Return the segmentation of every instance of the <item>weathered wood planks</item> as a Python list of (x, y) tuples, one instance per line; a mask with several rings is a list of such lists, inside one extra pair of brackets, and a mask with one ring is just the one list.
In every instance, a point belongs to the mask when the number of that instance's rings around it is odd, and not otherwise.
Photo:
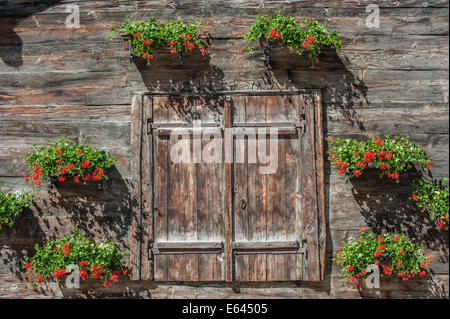
[[(132, 93), (153, 89), (193, 87), (199, 80), (203, 86), (250, 88), (255, 79), (267, 79), (261, 53), (246, 57), (234, 53), (243, 46), (242, 37), (255, 14), (273, 12), (282, 7), (284, 13), (311, 17), (330, 24), (343, 38), (343, 46), (338, 55), (325, 52), (317, 68), (310, 69), (307, 59), (299, 58), (283, 49), (273, 50), (272, 70), (280, 87), (313, 87), (322, 89), (324, 134), (364, 138), (369, 134), (390, 134), (411, 135), (411, 140), (424, 146), (433, 159), (433, 176), (448, 177), (448, 0), (420, 1), (381, 1), (381, 29), (365, 28), (365, 7), (374, 1), (225, 1), (62, 1), (51, 7), (40, 4), (24, 5), (22, 1), (2, 1), (0, 6), (0, 181), (4, 190), (13, 192), (30, 186), (22, 178), (27, 168), (21, 160), (34, 143), (44, 146), (48, 140), (62, 137), (91, 144), (99, 148), (104, 146), (126, 162), (125, 166), (119, 165), (107, 188), (99, 192), (94, 186), (78, 187), (68, 184), (49, 194), (45, 187), (40, 189), (35, 205), (18, 220), (18, 235), (7, 229), (0, 230), (0, 296), (5, 297), (49, 297), (69, 297), (72, 292), (50, 285), (48, 290), (36, 289), (20, 280), (17, 273), (19, 256), (36, 241), (69, 233), (77, 221), (92, 238), (114, 237), (123, 247), (134, 249), (131, 237), (137, 229), (133, 228), (134, 212), (131, 205), (133, 169), (130, 165), (133, 150), (131, 146)], [(402, 176), (400, 184), (393, 184), (372, 174), (358, 184), (346, 183), (325, 163), (325, 193), (328, 255), (340, 248), (341, 241), (357, 235), (360, 226), (374, 228), (389, 227), (425, 241), (433, 256), (434, 284), (428, 281), (389, 282), (382, 286), (383, 297), (448, 297), (448, 243), (433, 231), (425, 216), (417, 215), (408, 199), (408, 175)], [(163, 19), (171, 18), (176, 10), (189, 21), (199, 18), (205, 21), (205, 37), (210, 36), (210, 60), (203, 60), (194, 54), (180, 67), (176, 58), (162, 52), (149, 69), (138, 62), (131, 64), (118, 38), (110, 42), (105, 40), (109, 28), (122, 21), (127, 12), (136, 17), (157, 16)], [(229, 286), (199, 288), (180, 285), (160, 285), (147, 292), (147, 282), (129, 282), (110, 291), (110, 296), (183, 297), (252, 297), (321, 298), (362, 297), (355, 290), (345, 288), (338, 274), (339, 269), (327, 259), (325, 282), (317, 286), (243, 287), (240, 295), (234, 294)], [(66, 9), (67, 4), (80, 4), (81, 29), (65, 29)], [(286, 144), (286, 169), (301, 170), (288, 156), (297, 145)], [(145, 218), (152, 201), (148, 198), (141, 216)], [(143, 236), (151, 236), (151, 228), (143, 230)], [(296, 197), (286, 205), (299, 205)], [(405, 224), (403, 218), (419, 217)], [(108, 291), (99, 289), (99, 295), (107, 296)], [(144, 241), (141, 253), (149, 252)], [(214, 268), (205, 260), (206, 269)], [(132, 292), (124, 292), (128, 284)]]

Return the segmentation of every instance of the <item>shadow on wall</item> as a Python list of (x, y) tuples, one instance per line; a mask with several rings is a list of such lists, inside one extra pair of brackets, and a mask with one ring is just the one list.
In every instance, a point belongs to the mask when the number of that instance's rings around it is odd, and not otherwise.
[(353, 196), (361, 208), (361, 213), (365, 219), (368, 226), (376, 233), (381, 233), (382, 230), (389, 233), (401, 233), (410, 238), (415, 238), (418, 243), (423, 243), (425, 249), (432, 250), (439, 253), (438, 260), (441, 264), (449, 261), (448, 249), (449, 251), (449, 241), (448, 232), (437, 230), (435, 221), (430, 220), (428, 212), (417, 208), (414, 202), (409, 198), (414, 191), (413, 181), (419, 178), (420, 174), (417, 170), (413, 169), (401, 175), (399, 183), (386, 178), (380, 179), (378, 175), (379, 170), (374, 169), (370, 169), (365, 171), (360, 178), (351, 180), (353, 188)]
[[(340, 113), (345, 121), (344, 125), (353, 127), (356, 126), (364, 134), (366, 130), (361, 120), (358, 118), (357, 109), (363, 108), (369, 104), (367, 97), (367, 88), (362, 80), (350, 70), (347, 68), (348, 62), (342, 60), (342, 59), (334, 49), (324, 49), (321, 55), (319, 63), (312, 67), (309, 58), (305, 55), (299, 56), (295, 53), (291, 53), (287, 48), (274, 48), (270, 52), (269, 68), (265, 75), (266, 77), (265, 81), (272, 84), (274, 88), (292, 89), (308, 88), (321, 89), (323, 110), (324, 121), (327, 117), (327, 110), (335, 110)], [(326, 120), (323, 127), (327, 127)]]
[(183, 59), (181, 64), (179, 54), (170, 55), (169, 50), (162, 49), (155, 52), (155, 58), (150, 66), (147, 66), (146, 61), (141, 58), (134, 57), (134, 62), (140, 73), (142, 81), (147, 89), (151, 91), (166, 90), (184, 92), (195, 92), (199, 91), (206, 92), (210, 91), (231, 90), (235, 88), (224, 82), (224, 72), (219, 68), (211, 64), (211, 57), (208, 55), (203, 56), (198, 49), (183, 55)]
[(7, 1), (0, 1), (0, 12), (0, 57), (6, 65), (17, 68), (23, 65), (22, 54), (22, 49), (23, 43), (21, 39), (14, 30), (14, 29), (21, 20), (40, 12), (61, 2), (62, 0), (21, 1), (13, 0), (9, 0)]
[[(13, 274), (22, 281), (27, 281), (21, 262), (25, 255), (31, 256), (35, 253), (34, 244), (42, 245), (49, 239), (56, 239), (73, 234), (74, 227), (78, 227), (82, 233), (99, 244), (101, 240), (107, 241), (111, 239), (122, 249), (129, 249), (128, 237), (130, 212), (129, 193), (128, 187), (117, 170), (114, 166), (107, 171), (109, 179), (103, 182), (102, 190), (98, 189), (98, 183), (92, 181), (84, 185), (67, 180), (56, 185), (52, 189), (48, 189), (45, 180), (39, 188), (38, 193), (30, 208), (24, 209), (23, 213), (17, 217), (15, 227), (17, 231), (7, 228), (0, 230), (0, 243), (6, 244), (6, 248), (2, 249), (0, 253), (0, 269), (5, 268), (3, 272)], [(126, 255), (125, 261), (129, 260)]]
[[(362, 136), (367, 133), (363, 123), (359, 118), (357, 109), (361, 109), (370, 104), (367, 98), (367, 88), (362, 80), (347, 68), (347, 64), (333, 49), (324, 49), (321, 55), (319, 63), (312, 68), (308, 55), (299, 56), (285, 48), (276, 47), (270, 50), (269, 65), (262, 81), (268, 89), (300, 89), (305, 88), (320, 89), (322, 98), (323, 128), (329, 127), (327, 111), (331, 110), (341, 115), (343, 127), (351, 127), (353, 131), (360, 131)], [(325, 208), (328, 213), (330, 206), (330, 174), (325, 174), (325, 194)], [(334, 250), (330, 228), (326, 228), (327, 243), (327, 255), (332, 254)], [(326, 277), (330, 278), (332, 274), (332, 262), (330, 258), (326, 258)], [(326, 214), (326, 225), (329, 225), (329, 215)], [(331, 291), (330, 281), (326, 290)], [(262, 58), (255, 56), (250, 56), (250, 58)], [(325, 137), (328, 132), (324, 132)], [(330, 167), (326, 164), (325, 168)]]

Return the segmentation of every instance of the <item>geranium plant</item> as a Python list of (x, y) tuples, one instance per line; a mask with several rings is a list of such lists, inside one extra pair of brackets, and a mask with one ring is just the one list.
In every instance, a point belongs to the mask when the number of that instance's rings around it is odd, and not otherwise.
[(279, 12), (272, 16), (265, 15), (261, 14), (257, 15), (256, 20), (250, 27), (243, 39), (249, 43), (245, 50), (248, 53), (253, 53), (253, 49), (250, 46), (250, 42), (257, 40), (265, 40), (267, 45), (274, 44), (286, 47), (291, 51), (301, 55), (306, 52), (313, 64), (319, 63), (319, 56), (323, 46), (327, 46), (337, 50), (341, 47), (341, 42), (338, 38), (336, 31), (329, 32), (327, 29), (328, 24), (324, 26), (317, 21), (308, 21), (306, 18), (301, 21), (297, 21), (293, 16), (285, 16)]
[(76, 228), (74, 235), (65, 237), (59, 240), (48, 240), (42, 248), (36, 243), (35, 248), (36, 252), (32, 257), (26, 256), (23, 261), (23, 267), (27, 272), (29, 280), (33, 282), (43, 282), (48, 280), (55, 279), (60, 282), (62, 276), (69, 273), (70, 269), (76, 269), (75, 266), (79, 269), (79, 277), (85, 280), (88, 278), (93, 278), (102, 280), (104, 286), (109, 286), (114, 282), (118, 282), (118, 276), (121, 274), (127, 275), (127, 271), (122, 262), (124, 251), (119, 250), (112, 241), (97, 245), (92, 241), (89, 240)]
[(449, 179), (443, 179), (440, 183), (421, 180), (415, 181), (415, 186), (416, 188), (410, 199), (414, 200), (419, 208), (426, 207), (430, 214), (430, 219), (436, 221), (437, 228), (448, 230), (449, 218), (449, 186), (444, 184)]
[[(68, 141), (61, 139), (53, 145), (47, 147), (43, 147), (38, 150), (34, 144), (32, 148), (33, 152), (28, 154), (25, 158), (25, 162), (30, 164), (31, 182), (35, 185), (41, 185), (41, 178), (51, 179), (56, 178), (60, 181), (65, 181), (69, 176), (77, 183), (82, 182), (86, 183), (90, 179), (97, 181), (105, 180), (109, 178), (104, 172), (118, 161), (112, 155), (104, 150), (93, 150), (91, 146), (72, 144)], [(30, 176), (26, 175), (23, 178), (28, 181)]]
[(199, 38), (202, 31), (200, 27), (202, 21), (196, 21), (190, 24), (184, 24), (179, 16), (176, 20), (169, 19), (167, 23), (162, 23), (154, 18), (150, 18), (147, 22), (141, 20), (137, 21), (127, 18), (123, 24), (111, 29), (109, 38), (111, 39), (113, 35), (119, 32), (123, 32), (131, 36), (130, 43), (131, 47), (130, 54), (139, 57), (146, 59), (148, 66), (154, 57), (154, 51), (167, 48), (172, 55), (178, 52), (181, 54), (190, 52), (199, 47), (201, 54), (206, 54), (207, 52), (205, 43)]
[(427, 272), (426, 269), (431, 261), (431, 257), (424, 253), (423, 245), (419, 246), (405, 239), (403, 235), (389, 235), (383, 231), (379, 236), (375, 236), (373, 233), (365, 232), (362, 226), (358, 240), (345, 243), (343, 247), (333, 259), (334, 262), (342, 265), (342, 269), (341, 273), (344, 278), (358, 287), (361, 282), (365, 282), (367, 278), (369, 265), (373, 265), (373, 267), (379, 267), (381, 277), (386, 276), (395, 276), (400, 277), (406, 281), (415, 276), (425, 276)]
[(409, 141), (409, 137), (393, 136), (385, 135), (384, 141), (379, 137), (365, 141), (358, 141), (350, 138), (342, 139), (331, 136), (327, 138), (328, 146), (329, 144), (328, 159), (336, 167), (339, 174), (346, 175), (348, 179), (361, 176), (365, 168), (370, 167), (379, 168), (381, 171), (380, 177), (386, 176), (398, 181), (399, 174), (411, 168), (413, 163), (417, 163), (428, 169), (431, 169), (431, 161), (424, 149), (420, 146)]
[(0, 230), (2, 227), (2, 225), (6, 225), (12, 227), (16, 216), (22, 212), (24, 207), (29, 207), (31, 202), (34, 197), (34, 188), (32, 192), (25, 191), (14, 193), (4, 193), (0, 191)]

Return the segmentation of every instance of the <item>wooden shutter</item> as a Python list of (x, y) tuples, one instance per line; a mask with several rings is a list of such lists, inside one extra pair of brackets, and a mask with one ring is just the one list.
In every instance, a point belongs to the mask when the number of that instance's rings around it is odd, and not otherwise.
[(255, 148), (257, 156), (265, 152), (269, 153), (269, 148), (260, 150), (251, 135), (244, 135), (246, 130), (251, 132), (258, 128), (278, 128), (277, 170), (272, 174), (261, 174), (259, 170), (261, 166), (268, 166), (259, 160), (255, 163), (248, 163), (255, 160), (246, 158), (245, 163), (235, 163), (233, 172), (234, 182), (234, 239), (233, 243), (234, 257), (235, 281), (279, 281), (320, 280), (319, 249), (318, 196), (318, 190), (316, 154), (316, 146), (319, 136), (314, 136), (315, 125), (314, 120), (315, 105), (313, 95), (269, 95), (267, 96), (243, 96), (233, 97), (233, 126), (236, 130), (235, 139), (235, 152), (239, 143), (244, 143), (246, 156), (250, 156)]
[[(254, 95), (223, 95), (217, 94), (202, 96), (173, 95), (165, 96), (145, 96), (133, 99), (132, 120), (132, 147), (135, 153), (132, 168), (136, 175), (132, 183), (132, 227), (130, 235), (132, 272), (135, 279), (153, 279), (157, 281), (278, 281), (319, 280), (323, 278), (325, 249), (323, 179), (323, 162), (320, 95), (316, 92), (301, 94), (291, 92), (282, 94)], [(259, 167), (267, 165), (253, 163), (215, 163), (173, 163), (169, 155), (173, 142), (169, 138), (169, 132), (178, 131), (189, 136), (186, 147), (193, 151), (195, 140), (192, 127), (193, 120), (200, 120), (203, 128), (223, 137), (223, 128), (230, 128), (233, 157), (242, 144), (246, 154), (250, 143), (246, 132), (262, 127), (278, 127), (280, 134), (278, 147), (277, 170), (272, 174), (259, 174)]]
[(154, 281), (223, 281), (225, 267), (223, 255), (224, 249), (224, 223), (223, 219), (224, 205), (225, 171), (223, 163), (205, 163), (197, 160), (201, 163), (174, 163), (170, 156), (170, 148), (177, 142), (170, 139), (167, 133), (177, 132), (190, 135), (185, 146), (190, 149), (191, 161), (194, 155), (194, 143), (207, 144), (199, 139), (194, 139), (194, 132), (190, 126), (194, 120), (199, 120), (210, 132), (221, 134), (219, 110), (210, 110), (209, 106), (220, 108), (220, 101), (208, 102), (201, 98), (189, 97), (153, 97), (153, 114), (154, 176), (154, 200), (153, 219), (154, 223), (153, 244), (151, 248), (154, 265)]

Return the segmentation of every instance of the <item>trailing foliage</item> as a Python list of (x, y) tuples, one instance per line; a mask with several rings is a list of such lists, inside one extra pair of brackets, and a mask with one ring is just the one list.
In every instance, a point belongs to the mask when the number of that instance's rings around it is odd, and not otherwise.
[(379, 268), (381, 277), (386, 276), (397, 276), (402, 278), (406, 281), (413, 277), (426, 275), (426, 269), (431, 261), (431, 257), (424, 254), (423, 246), (418, 246), (409, 241), (404, 239), (404, 235), (389, 235), (383, 231), (380, 236), (375, 237), (374, 233), (366, 233), (361, 227), (359, 240), (347, 242), (332, 261), (342, 265), (341, 275), (356, 286), (359, 286), (360, 282), (365, 282), (369, 273), (368, 268), (369, 264)]
[(12, 228), (14, 221), (15, 217), (22, 212), (24, 207), (29, 207), (32, 200), (33, 200), (34, 196), (33, 192), (28, 192), (23, 190), (22, 192), (18, 192), (14, 194), (10, 193), (4, 193), (0, 191), (0, 230), (2, 227), (2, 225), (7, 225)]
[(133, 37), (129, 40), (132, 45), (133, 49), (130, 53), (147, 60), (148, 66), (154, 57), (154, 51), (163, 48), (169, 48), (172, 55), (183, 51), (186, 53), (193, 51), (195, 48), (199, 48), (202, 54), (206, 54), (205, 43), (200, 39), (199, 35), (202, 31), (200, 27), (202, 21), (196, 21), (190, 24), (184, 24), (179, 16), (176, 20), (169, 19), (167, 23), (162, 23), (154, 18), (150, 18), (147, 23), (141, 20), (138, 21), (126, 19), (124, 24), (110, 30), (110, 40), (115, 33), (123, 32)]
[[(53, 178), (57, 177), (59, 181), (65, 181), (67, 176), (72, 176), (75, 182), (78, 183), (82, 180), (85, 183), (90, 179), (97, 181), (108, 179), (107, 175), (104, 174), (104, 171), (114, 165), (117, 161), (112, 155), (103, 150), (93, 150), (91, 146), (71, 145), (69, 141), (60, 139), (56, 144), (36, 150), (36, 145), (33, 145), (32, 149), (34, 152), (28, 154), (25, 158), (25, 162), (30, 164), (32, 173), (31, 180), (34, 185), (41, 185), (41, 178)], [(28, 181), (29, 177), (25, 175), (25, 180)]]
[[(448, 230), (449, 218), (449, 186), (442, 183), (433, 183), (421, 180), (417, 180), (415, 184), (416, 189), (410, 198), (416, 201), (416, 205), (420, 208), (425, 207), (429, 210), (431, 220), (436, 220), (437, 228), (442, 229)], [(445, 183), (448, 179), (441, 180)]]
[(354, 177), (359, 178), (366, 167), (373, 167), (381, 169), (380, 177), (386, 176), (395, 180), (399, 179), (399, 174), (411, 168), (414, 162), (418, 163), (424, 167), (431, 168), (431, 161), (424, 149), (420, 146), (409, 141), (409, 137), (403, 137), (397, 136), (391, 137), (386, 134), (384, 141), (379, 138), (363, 141), (359, 141), (349, 138), (345, 139), (335, 138), (331, 136), (326, 139), (329, 145), (328, 158), (337, 169), (339, 174), (345, 174), (349, 180)]
[(23, 268), (27, 271), (29, 280), (35, 282), (43, 282), (52, 278), (60, 282), (62, 276), (69, 273), (76, 265), (79, 269), (79, 277), (84, 280), (90, 278), (101, 279), (106, 287), (114, 282), (118, 282), (118, 275), (122, 274), (126, 275), (127, 271), (124, 267), (121, 261), (126, 250), (121, 251), (115, 246), (113, 241), (97, 245), (92, 241), (90, 241), (80, 233), (78, 229), (75, 229), (75, 235), (64, 237), (59, 240), (50, 240), (41, 248), (37, 243), (35, 246), (36, 253), (31, 257), (25, 257), (23, 261)]
[(306, 18), (301, 21), (297, 22), (293, 16), (285, 16), (279, 12), (272, 16), (260, 14), (256, 16), (256, 21), (250, 27), (244, 38), (248, 42), (248, 46), (244, 49), (248, 53), (253, 53), (253, 49), (249, 46), (252, 41), (260, 39), (266, 39), (271, 43), (275, 43), (281, 46), (285, 46), (291, 51), (301, 55), (306, 52), (313, 64), (319, 63), (318, 59), (321, 52), (321, 46), (328, 46), (337, 50), (341, 47), (342, 42), (338, 38), (336, 31), (329, 32), (327, 29), (328, 24), (324, 26), (316, 21), (308, 21)]

